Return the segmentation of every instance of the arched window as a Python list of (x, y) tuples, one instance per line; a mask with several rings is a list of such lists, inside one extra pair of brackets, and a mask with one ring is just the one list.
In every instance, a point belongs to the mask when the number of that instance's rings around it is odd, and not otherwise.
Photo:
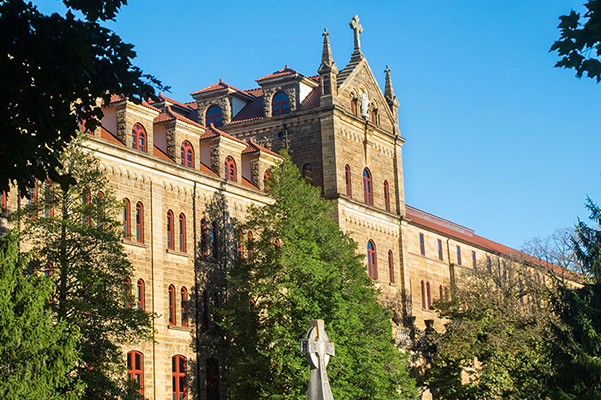
[(273, 96), (272, 101), (272, 116), (282, 115), (290, 113), (290, 103), (288, 95), (282, 92), (279, 92)]
[(202, 316), (202, 327), (203, 331), (207, 331), (208, 330), (210, 321), (209, 320), (209, 310), (208, 293), (204, 289), (202, 296), (202, 302), (201, 306)]
[(143, 233), (144, 227), (143, 206), (141, 202), (136, 203), (136, 241), (140, 243), (144, 243), (144, 231)]
[(389, 277), (390, 283), (394, 283), (394, 269), (393, 258), (393, 254), (391, 250), (389, 250), (388, 253), (388, 261), (389, 273)]
[(207, 224), (205, 219), (201, 219), (201, 253), (204, 257), (208, 255), (207, 234)]
[(252, 264), (253, 262), (253, 251), (254, 249), (253, 236), (252, 232), (249, 231), (248, 234), (248, 263)]
[(168, 298), (169, 314), (169, 319), (168, 324), (171, 325), (175, 325), (176, 316), (175, 315), (175, 287), (172, 285), (170, 285), (168, 291), (169, 300)]
[(374, 107), (371, 112), (371, 122), (374, 124), (378, 124), (378, 109)]
[(82, 212), (83, 216), (82, 217), (82, 224), (88, 226), (90, 226), (90, 211), (88, 206), (90, 205), (90, 193), (89, 189), (85, 188), (83, 191), (82, 196), (82, 206), (83, 204)]
[(365, 203), (365, 204), (372, 205), (373, 205), (372, 184), (372, 178), (369, 169), (365, 168), (363, 172), (364, 199)]
[(175, 249), (174, 248), (174, 219), (173, 212), (170, 210), (168, 210), (167, 215), (167, 248), (171, 250)]
[(266, 192), (269, 192), (269, 183), (268, 183), (271, 177), (271, 172), (268, 170), (266, 170), (263, 178), (264, 188)]
[(426, 310), (426, 305), (425, 288), (425, 284), (423, 280), (421, 282), (421, 293), (422, 309)]
[(345, 176), (346, 194), (347, 196), (352, 197), (351, 177), (351, 173), (349, 165), (345, 165)]
[(214, 258), (218, 258), (218, 229), (217, 224), (218, 223), (214, 222), (212, 224), (212, 228), (211, 232), (212, 234), (211, 238), (212, 248), (212, 254)]
[(303, 165), (302, 170), (302, 176), (308, 184), (313, 184), (313, 169), (311, 164), (308, 163)]
[(146, 132), (143, 126), (139, 123), (135, 123), (132, 128), (132, 149), (140, 151), (145, 152), (147, 151), (146, 144)]
[(130, 202), (126, 197), (123, 201), (123, 232), (125, 239), (130, 240), (131, 232), (130, 210)]
[(179, 218), (179, 235), (178, 233), (179, 241), (179, 251), (181, 252), (185, 252), (186, 250), (186, 228), (185, 215), (182, 213), (180, 213)]
[[(49, 181), (47, 180), (44, 185), (44, 216), (47, 217), (51, 217), (53, 216), (53, 212), (52, 201), (53, 201), (52, 194), (52, 187)], [(5, 210), (4, 209), (5, 205), (3, 208), (3, 212)], [(3, 195), (4, 197), (4, 193), (3, 191)], [(5, 198), (4, 201), (2, 202), (5, 202)]]
[(143, 310), (145, 309), (145, 299), (144, 301), (145, 293), (145, 284), (143, 280), (142, 279), (138, 279), (137, 283), (136, 292), (136, 304), (138, 309)]
[(181, 326), (183, 327), (187, 327), (188, 325), (188, 314), (187, 310), (188, 302), (188, 296), (186, 287), (182, 287), (180, 293), (180, 310)]
[(358, 111), (358, 98), (353, 92), (351, 95), (351, 100), (350, 104), (351, 112), (352, 114), (357, 115)]
[(234, 159), (230, 156), (227, 156), (224, 163), (225, 176), (226, 180), (236, 182), (236, 167)]
[(143, 383), (144, 377), (144, 371), (143, 354), (138, 351), (129, 351), (127, 354), (127, 373), (132, 381), (136, 382), (138, 388), (137, 392), (142, 396), (144, 395), (144, 387)]
[(368, 270), (368, 274), (370, 278), (377, 278), (377, 269), (376, 252), (376, 248), (374, 242), (370, 239), (367, 244), (367, 252)]
[(187, 398), (186, 381), (186, 358), (182, 355), (176, 355), (172, 357), (172, 377), (173, 393), (172, 400), (184, 400)]
[(431, 297), (430, 282), (427, 282), (426, 284), (426, 288), (427, 304), (427, 308), (430, 309), (431, 307)]
[(221, 127), (223, 124), (222, 117), (222, 111), (220, 107), (215, 105), (214, 105), (210, 107), (209, 107), (206, 113), (206, 124), (208, 127), (211, 123), (216, 127)]
[(390, 205), (389, 190), (389, 186), (387, 180), (385, 180), (384, 183), (384, 197), (385, 209), (386, 211), (390, 211)]
[(190, 142), (186, 140), (182, 142), (181, 149), (181, 165), (184, 166), (194, 168), (194, 151), (192, 146)]
[(1, 195), (0, 210), (1, 213), (6, 213), (7, 209), (7, 195), (5, 191), (2, 191)]

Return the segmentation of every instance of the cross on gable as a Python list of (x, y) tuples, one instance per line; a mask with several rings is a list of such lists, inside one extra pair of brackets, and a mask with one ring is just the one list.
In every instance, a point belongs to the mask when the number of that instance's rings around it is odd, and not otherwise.
[(358, 15), (354, 15), (349, 25), (354, 32), (354, 48), (355, 52), (360, 52), (361, 47), (360, 44), (360, 33), (362, 33), (363, 29), (362, 25), (359, 24), (359, 19)]

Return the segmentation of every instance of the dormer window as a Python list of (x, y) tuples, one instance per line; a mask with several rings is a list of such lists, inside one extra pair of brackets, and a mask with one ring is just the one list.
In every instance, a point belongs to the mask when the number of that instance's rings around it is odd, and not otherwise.
[(139, 151), (146, 152), (146, 132), (144, 128), (140, 123), (135, 123), (132, 129), (132, 148)]
[(234, 160), (231, 156), (227, 156), (224, 163), (224, 168), (225, 176), (226, 180), (233, 181), (231, 182), (236, 182), (236, 166)]
[(220, 127), (223, 125), (222, 118), (223, 117), (221, 108), (218, 106), (214, 105), (210, 107), (209, 107), (206, 114), (206, 124), (208, 127), (211, 123), (216, 127)]
[(282, 92), (278, 92), (280, 93), (275, 94), (272, 100), (272, 116), (282, 115), (290, 113), (290, 101), (288, 95)]

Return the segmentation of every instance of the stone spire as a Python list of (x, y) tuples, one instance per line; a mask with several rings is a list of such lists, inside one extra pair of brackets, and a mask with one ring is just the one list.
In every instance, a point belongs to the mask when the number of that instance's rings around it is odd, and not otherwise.
[(384, 95), (386, 100), (393, 115), (394, 121), (395, 131), (399, 132), (398, 131), (398, 111), (399, 103), (396, 96), (395, 96), (390, 73), (390, 69), (387, 64), (385, 71), (385, 88)]
[(323, 48), (321, 64), (318, 70), (318, 73), (320, 77), (321, 93), (320, 105), (323, 106), (334, 104), (338, 89), (337, 80), (338, 70), (332, 56), (329, 39), (329, 32), (324, 28), (323, 38), (324, 36), (323, 44)]
[(387, 65), (386, 64), (385, 75), (385, 93), (384, 93), (387, 100), (389, 99), (392, 100), (395, 98), (394, 91), (392, 84), (389, 66)]
[(333, 59), (330, 46), (329, 37), (329, 33), (326, 27), (322, 36), (324, 37), (323, 44), (322, 58), (320, 67), (317, 72), (321, 73), (323, 69), (324, 70), (331, 67), (336, 68)]

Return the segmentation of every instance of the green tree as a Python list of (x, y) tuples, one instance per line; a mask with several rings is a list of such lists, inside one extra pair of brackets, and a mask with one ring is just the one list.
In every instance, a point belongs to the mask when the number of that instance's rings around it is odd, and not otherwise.
[(532, 278), (532, 274), (519, 262), (505, 262), (494, 267), (485, 265), (463, 274), (453, 291), (453, 296), (434, 302), (440, 317), (446, 319), (445, 330), (435, 342), (436, 348), (431, 367), (426, 374), (427, 385), (445, 400), (462, 399), (548, 399), (544, 378), (548, 376), (550, 366), (545, 347), (550, 331), (550, 314), (545, 297), (546, 290)]
[(117, 218), (122, 209), (107, 185), (107, 180), (100, 168), (99, 161), (76, 140), (70, 144), (60, 160), (63, 167), (60, 173), (73, 175), (77, 183), (64, 190), (58, 185), (38, 184), (32, 203), (26, 207), (21, 218), (26, 222), (28, 238), (43, 261), (52, 266), (52, 277), (56, 284), (52, 305), (59, 318), (66, 321), (69, 325), (78, 327), (82, 337), (79, 348), (83, 359), (73, 372), (88, 385), (83, 399), (117, 399), (137, 397), (130, 383), (125, 377), (125, 365), (122, 345), (152, 337), (151, 315), (145, 311), (125, 305), (134, 304), (129, 280), (134, 272), (124, 252), (122, 241), (123, 236), (122, 223)]
[(595, 78), (599, 83), (601, 79), (601, 0), (590, 0), (584, 5), (587, 9), (582, 19), (580, 14), (572, 10), (569, 15), (564, 15), (560, 17), (561, 22), (558, 27), (561, 31), (560, 39), (553, 44), (550, 51), (557, 51), (558, 55), (562, 57), (560, 61), (556, 63), (555, 67), (572, 68), (576, 70), (576, 75), (579, 79), (585, 74), (591, 78)]
[(48, 306), (48, 301), (54, 286), (50, 280), (39, 272), (33, 270), (29, 254), (19, 253), (17, 233), (10, 233), (0, 238), (0, 399), (78, 399), (82, 386), (77, 378), (68, 374), (80, 358), (77, 348), (79, 340), (79, 333), (77, 326), (68, 326), (64, 320), (57, 320)]
[(321, 198), (319, 189), (306, 184), (301, 178), (295, 165), (288, 158), (273, 168), (268, 187), (273, 203), (262, 207), (250, 207), (248, 219), (238, 227), (245, 240), (246, 256), (237, 263), (230, 275), (233, 291), (227, 303), (223, 323), (233, 349), (228, 362), (228, 385), (235, 399), (304, 399), (309, 379), (309, 366), (299, 350), (299, 339), (305, 336), (311, 319), (324, 319), (330, 340), (336, 345), (336, 356), (329, 361), (328, 372), (334, 397), (339, 400), (354, 399), (413, 399), (416, 394), (414, 383), (405, 369), (406, 357), (391, 344), (391, 313), (378, 302), (378, 292), (372, 280), (368, 278), (361, 256), (355, 256), (356, 244), (340, 230), (333, 218), (334, 210), (331, 203)]
[[(126, 0), (62, 0), (68, 11), (64, 17), (58, 14), (44, 15), (32, 3), (21, 0), (0, 0), (0, 76), (5, 78), (0, 88), (0, 129), (2, 136), (0, 143), (0, 190), (8, 190), (9, 182), (14, 180), (22, 191), (33, 186), (35, 179), (42, 181), (48, 176), (55, 181), (59, 181), (60, 154), (67, 143), (75, 137), (80, 122), (85, 121), (87, 129), (94, 129), (103, 114), (96, 99), (102, 98), (107, 103), (111, 93), (127, 95), (133, 101), (139, 101), (154, 94), (154, 87), (163, 88), (154, 77), (145, 74), (132, 63), (135, 53), (132, 45), (124, 43), (115, 33), (101, 26), (98, 22), (113, 19)], [(83, 17), (75, 17), (74, 13)]]

